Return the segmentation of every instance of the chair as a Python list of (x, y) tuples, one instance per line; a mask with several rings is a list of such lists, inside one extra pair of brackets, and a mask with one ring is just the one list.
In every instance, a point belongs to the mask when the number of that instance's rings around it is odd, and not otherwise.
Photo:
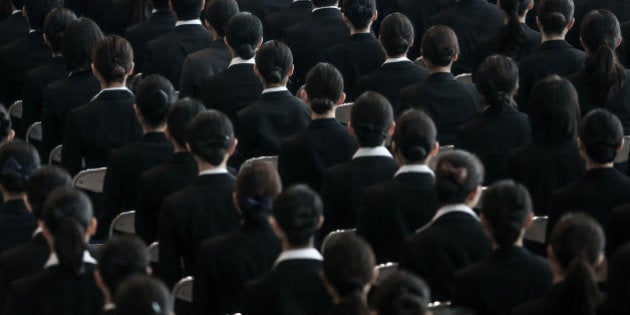
[(61, 164), (62, 149), (62, 145), (61, 144), (56, 146), (50, 151), (49, 156), (49, 165), (60, 164)]
[(439, 151), (440, 155), (442, 153), (453, 151), (455, 149), (454, 146), (455, 145), (444, 145), (446, 146), (441, 146), (439, 147)]
[(80, 189), (97, 193), (102, 193), (105, 174), (107, 169), (105, 166), (101, 168), (97, 168), (84, 170), (80, 172), (74, 177), (73, 182), (73, 187)]
[(278, 156), (263, 156), (261, 157), (257, 157), (251, 158), (247, 160), (242, 164), (240, 169), (239, 172), (241, 172), (256, 163), (266, 163), (270, 164), (273, 168), (277, 170), (278, 166)]
[(431, 303), (429, 303), (429, 309), (433, 314), (434, 315), (443, 315), (450, 314), (450, 310), (451, 302), (449, 301), (435, 301)]
[(22, 117), (22, 113), (23, 105), (22, 100), (17, 100), (9, 107), (8, 112), (10, 117), (13, 118), (21, 119)]
[(328, 242), (343, 235), (351, 233), (352, 234), (356, 233), (356, 229), (343, 229), (339, 230), (336, 230), (331, 232), (327, 235), (326, 235), (322, 241), (321, 249), (321, 253), (324, 253), (324, 251)]
[(347, 125), (350, 120), (350, 115), (353, 104), (354, 103), (346, 103), (339, 105), (336, 109), (335, 114), (335, 118), (341, 122), (342, 123)]
[(383, 281), (387, 279), (392, 273), (396, 271), (398, 267), (398, 263), (390, 262), (382, 264), (376, 266), (375, 269), (379, 271), (378, 277), (377, 278), (374, 284), (376, 286), (380, 285)]
[(32, 141), (41, 141), (42, 139), (42, 126), (41, 122), (35, 122), (28, 127), (26, 134), (26, 142), (28, 143), (32, 143)]
[(147, 251), (150, 263), (155, 263), (157, 264), (159, 260), (159, 244), (158, 242), (154, 242), (148, 247)]
[(172, 292), (173, 304), (174, 306), (176, 300), (180, 300), (191, 303), (193, 302), (193, 284), (194, 278), (191, 276), (187, 276), (176, 283), (174, 287)]
[(115, 217), (112, 221), (109, 231), (109, 237), (113, 237), (114, 233), (131, 234), (135, 234), (135, 209), (130, 211), (122, 212)]
[(537, 216), (533, 218), (533, 223), (527, 231), (525, 232), (524, 239), (543, 244), (546, 243), (546, 233), (548, 220), (548, 216)]
[(473, 83), (472, 78), (472, 74), (470, 73), (464, 73), (456, 76), (455, 77), (456, 80), (461, 82), (468, 83)]
[(618, 153), (615, 159), (614, 163), (623, 163), (628, 162), (628, 158), (630, 153), (630, 136), (625, 136), (623, 137), (624, 141), (624, 144), (622, 148)]

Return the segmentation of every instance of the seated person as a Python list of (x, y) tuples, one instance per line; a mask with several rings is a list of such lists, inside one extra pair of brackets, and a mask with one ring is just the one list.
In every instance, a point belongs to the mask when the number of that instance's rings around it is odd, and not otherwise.
[(23, 13), (23, 0), (10, 0), (2, 2), (3, 12), (7, 15), (3, 15), (3, 19), (0, 23), (0, 47), (5, 45), (25, 36), (29, 30), (28, 22)]
[(152, 277), (145, 275), (136, 275), (125, 281), (121, 285), (115, 297), (116, 305), (115, 315), (174, 315), (173, 308), (174, 310), (173, 299), (169, 290), (161, 281)]
[(298, 1), (293, 1), (289, 7), (266, 16), (264, 20), (264, 38), (268, 40), (281, 40), (286, 29), (310, 17), (312, 12), (313, 6), (310, 0), (296, 0)]
[(428, 315), (432, 314), (429, 310), (429, 304), (431, 300), (430, 290), (426, 283), (420, 278), (406, 271), (396, 270), (380, 283), (374, 297), (374, 306), (377, 315)]
[(608, 293), (605, 300), (598, 308), (597, 314), (604, 315), (624, 314), (630, 310), (630, 305), (628, 304), (627, 295), (630, 289), (630, 274), (627, 267), (630, 263), (630, 242), (613, 254), (610, 253), (611, 258), (608, 264), (608, 276), (606, 286)]
[(630, 230), (626, 228), (630, 222), (630, 204), (626, 204), (610, 210), (607, 218), (608, 224), (606, 235), (606, 253), (607, 257), (611, 257), (621, 247), (630, 241)]

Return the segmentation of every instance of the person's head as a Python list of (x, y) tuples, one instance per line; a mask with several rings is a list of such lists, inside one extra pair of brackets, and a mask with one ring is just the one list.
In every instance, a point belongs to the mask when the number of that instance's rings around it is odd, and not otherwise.
[(542, 33), (551, 36), (559, 36), (563, 35), (573, 26), (574, 20), (574, 4), (573, 0), (543, 0), (538, 3), (538, 5), (536, 17), (538, 26)]
[(535, 83), (531, 91), (529, 102), (529, 120), (531, 125), (533, 140), (539, 143), (558, 143), (575, 138), (580, 114), (580, 110), (577, 92), (571, 82), (556, 75), (551, 75)]
[(0, 146), (0, 188), (4, 194), (11, 195), (20, 195), (25, 193), (27, 183), (31, 176), (40, 166), (40, 160), (39, 155), (34, 147), (26, 143), (19, 140), (15, 140), (6, 143)]
[(481, 199), (482, 221), (484, 227), (496, 245), (500, 248), (508, 248), (514, 246), (520, 241), (526, 229), (531, 225), (533, 217), (532, 212), (532, 202), (528, 190), (522, 185), (511, 180), (506, 180), (495, 183), (485, 190)]
[(69, 23), (66, 28), (63, 35), (63, 39), (61, 43), (61, 50), (68, 70), (73, 71), (85, 69), (88, 69), (92, 61), (92, 51), (97, 42), (103, 39), (104, 35), (98, 25), (92, 20), (88, 18), (80, 18)]
[(407, 16), (401, 13), (396, 12), (389, 15), (381, 22), (379, 34), (379, 40), (387, 56), (391, 57), (404, 56), (413, 44), (414, 38), (414, 30), (413, 25)]
[(288, 46), (281, 41), (272, 40), (262, 44), (260, 48), (256, 51), (255, 58), (255, 63), (254, 70), (261, 80), (264, 86), (275, 85), (286, 85), (288, 79), (293, 73), (294, 68), (293, 63), (293, 56), (291, 51)]
[(272, 213), (272, 226), (275, 232), (282, 241), (292, 247), (304, 247), (311, 246), (316, 233), (323, 223), (323, 204), (321, 199), (317, 193), (305, 185), (293, 185), (285, 190), (275, 198)]
[(60, 187), (71, 187), (72, 183), (72, 179), (66, 170), (55, 166), (46, 166), (34, 172), (28, 181), (26, 186), (27, 202), (32, 213), (38, 220), (41, 219), (44, 203), (51, 192)]
[(608, 269), (608, 275), (607, 286), (608, 294), (606, 303), (611, 314), (628, 314), (630, 311), (630, 270), (628, 267), (630, 264), (630, 243), (628, 243), (616, 251), (613, 255), (609, 262)]
[(452, 29), (446, 26), (437, 25), (428, 29), (423, 36), (421, 46), (421, 52), (424, 60), (428, 67), (448, 67), (455, 61), (458, 59), (459, 49), (458, 38)]
[(430, 290), (428, 286), (421, 278), (406, 271), (398, 270), (388, 276), (379, 286), (375, 296), (375, 306), (378, 315), (427, 315), (431, 299)]
[(236, 184), (234, 196), (236, 206), (239, 210), (245, 224), (250, 224), (256, 226), (264, 226), (268, 224), (273, 204), (273, 200), (280, 194), (282, 187), (279, 175), (275, 168), (267, 163), (260, 162), (252, 165), (242, 170), (239, 174)]
[(499, 0), (498, 3), (501, 9), (507, 17), (507, 32), (503, 33), (500, 43), (501, 43), (501, 48), (500, 52), (512, 56), (523, 44), (526, 40), (526, 36), (525, 29), (520, 20), (526, 15), (529, 9), (533, 8), (534, 2), (533, 0)]
[(189, 125), (198, 114), (206, 110), (202, 103), (195, 99), (187, 98), (176, 101), (171, 107), (166, 117), (167, 125), (166, 134), (169, 139), (181, 148), (186, 148), (186, 131)]
[(173, 11), (179, 21), (191, 20), (198, 19), (202, 10), (203, 0), (170, 0), (170, 4)]
[(135, 235), (122, 235), (111, 238), (99, 249), (97, 269), (95, 272), (95, 277), (99, 286), (109, 302), (115, 296), (120, 285), (123, 281), (134, 275), (147, 274), (150, 269), (146, 246), (144, 242)]
[(175, 91), (169, 80), (157, 74), (153, 74), (143, 79), (138, 85), (135, 90), (135, 95), (136, 103), (134, 107), (136, 115), (142, 125), (151, 129), (158, 128), (166, 124), (166, 116), (171, 106), (176, 99)]
[(310, 107), (315, 114), (324, 114), (332, 111), (335, 105), (338, 105), (344, 102), (345, 98), (343, 77), (339, 71), (332, 65), (328, 63), (319, 63), (308, 71), (305, 82), (305, 86), (302, 94), (302, 98)]
[(219, 111), (213, 110), (207, 110), (197, 115), (189, 125), (186, 132), (186, 141), (189, 151), (194, 155), (198, 162), (206, 163), (216, 167), (225, 163), (229, 156), (233, 154), (237, 143), (234, 132), (232, 123), (226, 115)]
[(158, 10), (168, 9), (169, 7), (169, 0), (151, 0), (151, 2), (153, 5), (154, 9)]
[(62, 39), (64, 38), (64, 32), (68, 24), (73, 21), (77, 19), (77, 18), (73, 11), (65, 8), (56, 8), (51, 11), (45, 18), (43, 27), (45, 39), (48, 44), (51, 48), (54, 53), (60, 52), (61, 48)]
[(487, 58), (482, 62), (478, 69), (475, 80), (477, 89), (484, 98), (489, 106), (498, 110), (503, 110), (510, 106), (515, 106), (513, 96), (516, 92), (518, 88), (519, 74), (518, 66), (511, 58), (501, 55), (495, 55)]
[(339, 0), (311, 0), (312, 4), (315, 8), (321, 7), (332, 6), (338, 6), (339, 2)]
[(434, 122), (425, 112), (415, 109), (411, 109), (400, 115), (396, 121), (396, 125), (392, 139), (392, 146), (394, 154), (399, 164), (427, 163), (430, 158), (436, 156), (439, 150), (439, 144), (436, 140), (437, 132)]
[(230, 18), (234, 16), (240, 12), (238, 4), (235, 0), (212, 0), (207, 2), (205, 9), (205, 17), (210, 25), (216, 32), (219, 37), (224, 37), (226, 30), (226, 26)]
[(618, 151), (623, 147), (623, 135), (624, 137), (623, 127), (619, 119), (612, 113), (604, 109), (597, 109), (591, 111), (585, 116), (580, 123), (578, 133), (578, 144), (584, 158), (598, 164), (606, 164), (613, 163)]
[(62, 8), (64, 0), (24, 0), (24, 9), (29, 25), (31, 29), (40, 30), (44, 28), (44, 22), (45, 18), (50, 11), (56, 8)]
[(481, 188), (484, 177), (484, 169), (482, 164), (476, 156), (468, 152), (461, 150), (453, 150), (455, 151), (447, 152), (440, 156), (437, 162), (435, 171), (436, 179), (436, 190), (439, 202), (443, 205), (467, 203), (466, 204), (475, 206), (480, 196)]
[(366, 92), (355, 100), (351, 110), (349, 126), (349, 131), (357, 140), (361, 147), (375, 147), (383, 145), (384, 140), (393, 133), (395, 126), (393, 118), (393, 110), (391, 105), (387, 99), (379, 93), (373, 92)]
[(132, 48), (129, 42), (125, 39), (117, 35), (110, 35), (96, 43), (93, 49), (92, 58), (92, 69), (96, 77), (102, 82), (108, 84), (117, 83), (124, 84), (128, 76), (133, 72), (134, 66), (133, 59), (134, 57)]
[(115, 315), (173, 315), (173, 303), (169, 289), (159, 280), (147, 275), (137, 275), (131, 277), (123, 282), (120, 286), (114, 300), (116, 305)]
[(24, 5), (24, 1), (22, 0), (11, 0), (10, 2), (13, 8), (15, 8), (17, 10), (22, 10), (22, 9)]
[(0, 104), (0, 145), (9, 141), (13, 140), (15, 133), (12, 129), (11, 121), (10, 116), (2, 104)]
[(342, 10), (344, 18), (352, 29), (359, 30), (369, 30), (370, 27), (373, 21), (375, 21), (377, 17), (377, 11), (376, 4), (375, 0), (344, 0), (342, 4)]
[(259, 18), (252, 14), (247, 12), (241, 12), (230, 18), (227, 24), (225, 34), (225, 41), (235, 56), (244, 59), (250, 59), (254, 57), (256, 50), (262, 42), (263, 30), (262, 24)]

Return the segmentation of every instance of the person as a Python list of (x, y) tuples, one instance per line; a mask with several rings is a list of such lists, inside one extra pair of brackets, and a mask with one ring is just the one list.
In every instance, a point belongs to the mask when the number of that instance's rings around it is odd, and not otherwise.
[(10, 15), (7, 19), (0, 21), (0, 47), (1, 47), (27, 35), (29, 30), (27, 19), (22, 13), (23, 5), (23, 0), (6, 0), (2, 2), (6, 5), (8, 3), (10, 7)]
[(254, 70), (264, 88), (260, 99), (237, 112), (239, 131), (239, 154), (241, 159), (245, 160), (253, 157), (277, 155), (282, 141), (305, 129), (311, 121), (310, 110), (304, 102), (290, 93), (286, 86), (294, 71), (293, 56), (288, 46), (280, 41), (271, 41), (264, 43), (256, 52)]
[[(612, 12), (621, 23), (623, 23), (630, 20), (630, 7), (626, 1), (606, 0), (598, 0), (594, 1), (575, 1), (575, 24), (580, 26), (585, 17), (593, 10), (606, 10)], [(567, 41), (577, 49), (581, 49), (583, 48), (580, 42), (580, 29), (576, 27), (569, 31), (567, 35)]]
[(12, 129), (11, 118), (4, 107), (0, 103), (0, 146), (5, 143), (10, 141), (14, 139), (15, 135), (15, 131)]
[[(135, 100), (133, 93), (125, 87), (126, 79), (133, 71), (133, 51), (128, 41), (118, 35), (111, 35), (95, 44), (92, 54), (92, 70), (101, 83), (101, 90), (91, 101), (72, 110), (68, 113), (64, 129), (62, 159), (62, 165), (66, 167), (71, 175), (78, 173), (82, 168), (82, 159), (84, 159), (86, 168), (105, 167), (111, 150), (121, 147), (141, 137), (141, 129), (133, 111)], [(112, 128), (112, 122), (116, 127)]]
[(630, 278), (627, 267), (630, 262), (630, 242), (622, 247), (614, 254), (609, 262), (608, 266), (607, 295), (604, 301), (598, 308), (597, 315), (603, 315), (624, 314), (630, 311), (630, 303), (628, 299), (628, 293), (630, 290), (628, 279)]
[(491, 252), (491, 244), (486, 235), (476, 213), (471, 209), (477, 205), (480, 196), (484, 173), (483, 166), (475, 156), (465, 151), (455, 150), (441, 155), (437, 162), (436, 169), (436, 193), (441, 207), (429, 223), (407, 238), (401, 247), (399, 268), (410, 271), (426, 280), (431, 289), (433, 299), (439, 301), (446, 301), (452, 296), (454, 287), (454, 273), (458, 270), (472, 265), (489, 257)]
[[(280, 147), (278, 159), (278, 170), (285, 186), (301, 183), (306, 184), (314, 190), (319, 191), (321, 187), (322, 175), (326, 169), (334, 165), (350, 160), (358, 148), (356, 141), (350, 134), (347, 128), (340, 123), (335, 117), (335, 108), (344, 102), (345, 98), (343, 91), (343, 78), (335, 67), (326, 63), (319, 63), (308, 72), (304, 89), (301, 93), (301, 97), (310, 108), (312, 120), (305, 130), (283, 141)], [(327, 139), (336, 139), (333, 144)]]
[(511, 312), (515, 315), (535, 314), (542, 315), (553, 314), (562, 315), (575, 314), (594, 315), (597, 307), (602, 302), (602, 295), (598, 288), (596, 278), (594, 273), (601, 268), (604, 262), (604, 252), (605, 242), (604, 233), (601, 227), (596, 221), (584, 214), (566, 215), (556, 226), (553, 231), (547, 247), (548, 256), (552, 266), (554, 283), (551, 289), (542, 297), (519, 306)]
[(194, 276), (193, 301), (196, 314), (211, 314), (224, 315), (243, 311), (241, 296), (246, 283), (271, 270), (275, 260), (281, 252), (281, 245), (280, 241), (273, 232), (269, 221), (273, 204), (273, 200), (281, 191), (281, 182), (276, 170), (267, 163), (257, 163), (241, 171), (238, 177), (234, 194), (234, 201), (241, 218), (241, 227), (239, 231), (214, 237), (206, 240), (200, 245), (195, 266)]
[(478, 69), (476, 80), (477, 89), (487, 105), (483, 111), (482, 115), (457, 128), (457, 139), (455, 143), (455, 147), (468, 151), (477, 155), (485, 167), (485, 184), (489, 185), (499, 180), (509, 178), (506, 166), (509, 152), (514, 149), (527, 144), (531, 141), (531, 129), (527, 115), (519, 111), (513, 97), (518, 91), (518, 67), (511, 58), (499, 54), (488, 58), (482, 63)]
[(270, 272), (259, 277), (246, 285), (244, 293), (244, 313), (253, 315), (262, 314), (323, 314), (331, 310), (332, 301), (325, 288), (320, 277), (323, 257), (314, 247), (314, 238), (317, 231), (322, 225), (323, 221), (322, 210), (322, 201), (318, 194), (305, 186), (299, 184), (290, 187), (282, 192), (274, 201), (271, 223), (275, 234), (280, 238), (282, 245), (282, 252), (276, 260)]
[(532, 91), (532, 96), (529, 116), (528, 116), (532, 130), (532, 142), (510, 151), (507, 164), (508, 174), (516, 181), (526, 186), (531, 194), (535, 215), (547, 215), (549, 211), (549, 202), (553, 191), (561, 188), (575, 181), (585, 173), (585, 162), (580, 155), (576, 139), (579, 116), (579, 105), (576, 91), (569, 81), (555, 75), (551, 75), (537, 83)]
[(209, 110), (197, 115), (187, 128), (186, 139), (186, 146), (197, 162), (199, 173), (195, 181), (165, 198), (162, 203), (159, 217), (158, 240), (160, 246), (158, 275), (171, 288), (180, 278), (193, 272), (199, 244), (207, 238), (237, 230), (239, 225), (238, 213), (232, 201), (232, 194), (236, 180), (227, 170), (227, 160), (234, 152), (238, 141), (234, 136), (233, 127), (227, 116), (218, 111)]
[(313, 8), (311, 0), (296, 0), (298, 1), (293, 1), (289, 7), (279, 11), (267, 15), (264, 20), (264, 38), (268, 40), (282, 40), (285, 30), (290, 27), (310, 17)]
[(173, 299), (167, 287), (159, 280), (146, 275), (136, 275), (125, 281), (121, 285), (115, 298), (116, 304), (116, 310), (115, 315), (174, 315), (173, 308), (174, 310)]
[(392, 139), (392, 148), (395, 159), (400, 167), (392, 179), (369, 187), (364, 190), (361, 197), (361, 208), (358, 214), (357, 225), (357, 233), (370, 243), (375, 252), (378, 263), (397, 262), (401, 245), (406, 237), (429, 222), (439, 207), (435, 190), (435, 173), (427, 166), (431, 159), (437, 155), (439, 148), (439, 144), (436, 140), (436, 129), (430, 117), (421, 111), (412, 109), (405, 112), (396, 120), (396, 127)]
[(438, 133), (438, 141), (443, 145), (453, 144), (456, 138), (456, 127), (468, 122), (477, 116), (481, 110), (481, 99), (473, 84), (456, 81), (451, 71), (453, 64), (459, 57), (459, 46), (457, 38), (453, 30), (445, 26), (434, 26), (425, 33), (422, 42), (422, 54), (424, 62), (430, 73), (426, 81), (403, 88), (400, 92), (396, 113), (397, 117), (408, 108), (421, 108), (435, 121)]
[(431, 314), (429, 310), (429, 304), (431, 300), (431, 295), (430, 290), (424, 280), (408, 272), (400, 270), (395, 270), (379, 284), (378, 288), (374, 297), (374, 302), (377, 315), (426, 315)]
[(456, 272), (454, 279), (455, 287), (452, 302), (455, 306), (467, 307), (480, 314), (508, 314), (511, 309), (524, 303), (542, 296), (552, 285), (552, 272), (550, 264), (543, 258), (531, 253), (523, 247), (523, 236), (525, 232), (533, 223), (532, 203), (526, 188), (522, 185), (510, 180), (503, 180), (494, 184), (484, 191), (481, 203), (482, 212), (481, 217), (482, 225), (492, 240), (493, 252), (489, 258), (479, 263)]
[(398, 168), (397, 163), (384, 145), (385, 138), (393, 134), (395, 126), (391, 104), (380, 94), (373, 92), (366, 92), (355, 101), (351, 111), (349, 129), (351, 134), (356, 138), (360, 148), (356, 152), (350, 161), (342, 162), (327, 169), (324, 173), (322, 179), (321, 193), (324, 204), (324, 214), (326, 220), (319, 236), (321, 240), (328, 233), (337, 229), (348, 229), (356, 227), (360, 206), (361, 194), (365, 188), (391, 179)]
[(142, 173), (138, 189), (138, 201), (134, 225), (136, 233), (149, 245), (157, 240), (157, 232), (159, 224), (159, 213), (163, 201), (166, 197), (187, 185), (194, 182), (199, 172), (196, 161), (186, 148), (186, 130), (191, 121), (200, 113), (205, 111), (205, 107), (198, 101), (188, 98), (184, 98), (174, 103), (168, 113), (166, 118), (167, 126), (164, 134), (170, 141), (174, 149), (174, 153), (170, 160), (159, 166)]
[(88, 197), (82, 192), (69, 188), (62, 187), (54, 190), (46, 200), (40, 224), (43, 233), (46, 238), (51, 249), (51, 254), (43, 269), (36, 273), (13, 282), (2, 314), (21, 314), (28, 315), (43, 314), (58, 315), (70, 313), (86, 315), (100, 313), (103, 305), (102, 295), (95, 282), (94, 273), (96, 261), (86, 249), (90, 238), (96, 231), (97, 222), (93, 215), (92, 206)]

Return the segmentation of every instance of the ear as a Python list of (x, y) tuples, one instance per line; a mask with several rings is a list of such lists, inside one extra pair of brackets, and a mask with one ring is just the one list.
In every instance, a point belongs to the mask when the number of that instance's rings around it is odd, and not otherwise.
[(348, 130), (350, 135), (356, 139), (357, 136), (355, 131), (354, 129), (351, 121), (349, 121), (348, 124)]
[(275, 235), (281, 240), (285, 240), (286, 238), (284, 231), (281, 228), (273, 216), (270, 216), (270, 224)]
[(469, 194), (466, 200), (466, 204), (467, 202), (471, 207), (471, 208), (476, 206), (478, 203), (481, 196), (482, 191), (482, 187), (480, 186), (479, 185), (476, 189)]
[(621, 35), (615, 44), (615, 48), (617, 48), (622, 44), (623, 40), (623, 37), (622, 39)]
[(263, 37), (260, 37), (259, 39), (256, 47), (258, 48), (262, 45), (263, 41)]
[(376, 268), (374, 268), (374, 272), (372, 278), (370, 280), (369, 285), (373, 285), (377, 281), (380, 274), (380, 270)]
[(527, 217), (524, 223), (524, 229), (529, 229), (532, 225), (534, 221), (534, 214), (531, 212), (530, 212)]
[(453, 63), (457, 61), (458, 61), (459, 57), (459, 53), (455, 55), (452, 60), (453, 62)]
[(303, 101), (308, 103), (309, 101), (309, 99), (307, 91), (303, 88), (302, 87), (299, 91), (299, 96)]
[(236, 138), (235, 137), (232, 145), (228, 150), (229, 157), (230, 155), (231, 157), (234, 153), (238, 144), (238, 139)]
[(187, 141), (185, 145), (185, 146), (188, 152), (190, 152), (192, 155), (192, 151), (189, 143)]
[(567, 25), (566, 29), (569, 30), (573, 28), (575, 22), (575, 18), (572, 18), (570, 22)]
[(622, 137), (622, 140), (620, 144), (616, 149), (616, 151), (617, 153), (621, 151), (623, 149), (625, 142), (625, 141)]
[(533, 0), (531, 0), (528, 5), (528, 10), (532, 10), (533, 9), (535, 4)]
[(346, 95), (345, 92), (342, 92), (341, 97), (339, 99), (336, 103), (336, 105), (340, 105), (344, 103), (346, 99)]
[(92, 218), (92, 219), (88, 228), (87, 232), (87, 236), (90, 237), (94, 235), (95, 235), (96, 231), (97, 231), (98, 223), (96, 218)]
[(256, 64), (254, 64), (254, 70), (255, 74), (257, 77), (262, 79), (262, 77), (258, 69)]
[(287, 74), (287, 77), (289, 77), (293, 76), (295, 67), (296, 66), (292, 65), (291, 66)]
[(136, 64), (132, 61), (130, 68), (127, 72), (126, 74), (127, 76), (131, 75), (134, 71), (135, 65)]
[(15, 137), (15, 131), (12, 129), (10, 129), (9, 134), (7, 137), (6, 142), (12, 141)]
[(434, 145), (434, 146), (429, 154), (429, 157), (433, 158), (439, 154), (440, 145), (438, 141), (436, 141)]
[(395, 130), (396, 125), (395, 121), (392, 121), (392, 122), (387, 132), (387, 136), (392, 136)]
[(321, 215), (320, 214), (317, 226), (317, 230), (319, 230), (323, 225), (324, 221), (324, 217), (325, 216)]
[(372, 18), (372, 22), (375, 22), (377, 20), (378, 16), (378, 10), (375, 10), (375, 11)]

